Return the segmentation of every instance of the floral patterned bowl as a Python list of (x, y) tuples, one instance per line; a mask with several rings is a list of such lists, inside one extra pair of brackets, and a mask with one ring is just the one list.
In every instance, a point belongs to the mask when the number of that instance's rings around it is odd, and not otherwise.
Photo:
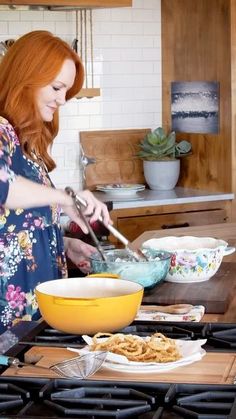
[(171, 266), (165, 280), (170, 282), (187, 283), (191, 283), (202, 282), (210, 279), (218, 270), (221, 264), (223, 257), (232, 253), (235, 251), (235, 247), (229, 247), (226, 241), (214, 238), (206, 237), (182, 236), (178, 237), (174, 236), (169, 236), (162, 238), (154, 238), (147, 241), (142, 244), (142, 248), (148, 248), (163, 251), (168, 251), (172, 253)]

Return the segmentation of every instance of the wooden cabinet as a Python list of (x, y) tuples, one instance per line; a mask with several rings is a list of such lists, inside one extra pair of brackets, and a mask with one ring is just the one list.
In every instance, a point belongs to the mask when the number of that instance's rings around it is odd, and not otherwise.
[[(126, 209), (112, 210), (111, 215), (114, 222), (114, 226), (131, 241), (135, 240), (139, 236), (146, 231), (161, 229), (170, 231), (169, 230), (173, 228), (178, 228), (213, 224), (224, 223), (230, 220), (230, 202), (226, 201), (217, 201), (219, 202), (214, 202), (187, 204), (160, 206)], [(110, 240), (117, 245), (121, 244), (113, 237), (109, 237)]]
[[(217, 81), (220, 85), (219, 108), (219, 133), (201, 133), (197, 131), (192, 133), (177, 133), (177, 139), (185, 139), (191, 142), (193, 151), (190, 157), (181, 161), (181, 175), (178, 186), (188, 187), (211, 191), (236, 192), (236, 96), (236, 0), (162, 0), (161, 5), (162, 35), (162, 119), (164, 127), (171, 127), (171, 114), (170, 110), (171, 96), (171, 81), (178, 81), (194, 82), (199, 81)], [(236, 210), (232, 214), (233, 219), (236, 220)], [(236, 209), (236, 201), (233, 204)]]
[(63, 6), (70, 7), (70, 6), (87, 8), (92, 7), (108, 7), (106, 8), (115, 7), (123, 7), (132, 6), (132, 0), (75, 0), (51, 0), (53, 1), (47, 0), (0, 0), (0, 4), (5, 5), (24, 5), (47, 6), (52, 6), (50, 7)]

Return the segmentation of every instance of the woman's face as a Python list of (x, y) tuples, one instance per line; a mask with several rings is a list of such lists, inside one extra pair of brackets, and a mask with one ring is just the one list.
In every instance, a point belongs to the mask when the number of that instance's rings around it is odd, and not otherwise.
[(36, 103), (41, 116), (44, 122), (48, 122), (52, 121), (54, 113), (59, 106), (65, 104), (66, 100), (66, 94), (68, 90), (72, 87), (75, 79), (76, 71), (75, 63), (70, 59), (66, 59), (63, 64), (60, 71), (54, 80), (48, 85), (38, 89), (36, 96)]

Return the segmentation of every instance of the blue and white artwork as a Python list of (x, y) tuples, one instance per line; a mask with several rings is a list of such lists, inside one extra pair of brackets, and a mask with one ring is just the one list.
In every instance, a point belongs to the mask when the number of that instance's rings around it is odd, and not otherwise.
[(171, 82), (171, 106), (172, 130), (177, 132), (196, 133), (210, 133), (215, 134), (219, 132), (219, 82), (212, 82), (197, 81), (193, 82)]

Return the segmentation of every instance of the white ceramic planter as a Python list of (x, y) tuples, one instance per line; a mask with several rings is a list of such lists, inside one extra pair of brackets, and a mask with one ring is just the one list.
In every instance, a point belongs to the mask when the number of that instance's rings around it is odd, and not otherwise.
[(155, 190), (169, 190), (173, 189), (176, 185), (178, 181), (180, 172), (180, 159), (175, 160), (157, 161), (143, 161), (144, 175), (145, 179), (150, 189)]

